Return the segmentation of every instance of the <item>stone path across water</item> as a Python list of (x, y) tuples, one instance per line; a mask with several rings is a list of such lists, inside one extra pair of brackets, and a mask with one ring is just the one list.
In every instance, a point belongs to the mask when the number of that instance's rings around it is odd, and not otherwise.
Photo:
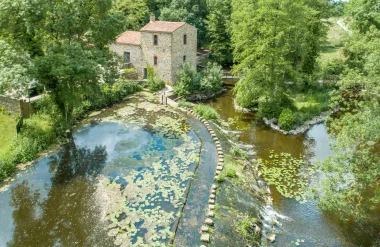
[(202, 142), (202, 147), (200, 160), (200, 164), (195, 174), (186, 204), (183, 211), (181, 220), (180, 220), (174, 242), (174, 246), (189, 246), (189, 247), (202, 245), (200, 238), (200, 234), (201, 228), (204, 223), (205, 222), (208, 210), (208, 205), (210, 190), (214, 182), (215, 171), (217, 166), (217, 150), (213, 140), (207, 129), (200, 121), (193, 119), (188, 119), (189, 122), (192, 128), (196, 133)]

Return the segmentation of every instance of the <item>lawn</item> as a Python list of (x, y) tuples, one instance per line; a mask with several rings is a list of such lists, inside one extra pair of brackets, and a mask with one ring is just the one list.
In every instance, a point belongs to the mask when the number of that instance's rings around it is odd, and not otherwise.
[(345, 40), (347, 40), (348, 36), (347, 32), (342, 29), (336, 22), (340, 19), (338, 18), (331, 18), (327, 20), (331, 23), (331, 25), (328, 34), (326, 43), (322, 46), (322, 50), (320, 58), (319, 58), (322, 63), (325, 63), (334, 59), (344, 59), (343, 51), (342, 47), (343, 48)]
[(9, 115), (2, 112), (0, 112), (0, 144), (1, 142), (0, 149), (0, 158), (2, 157), (10, 151), (10, 148), (12, 140), (16, 134), (16, 128), (15, 126), (17, 122), (16, 120), (16, 116), (12, 115)]

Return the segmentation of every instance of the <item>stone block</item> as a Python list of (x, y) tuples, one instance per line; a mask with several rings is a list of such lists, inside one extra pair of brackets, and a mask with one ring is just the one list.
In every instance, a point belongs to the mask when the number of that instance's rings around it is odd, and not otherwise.
[(208, 234), (202, 234), (201, 236), (201, 240), (202, 242), (206, 242), (209, 243), (210, 241), (210, 235)]
[(209, 198), (211, 199), (215, 199), (215, 194), (211, 194)]
[(220, 174), (220, 171), (216, 171), (215, 174), (216, 176)]
[(209, 205), (209, 209), (212, 210), (216, 209), (215, 208), (215, 205)]
[(205, 220), (205, 224), (210, 226), (214, 225), (214, 223), (212, 219), (208, 218)]
[(212, 192), (210, 193), (215, 195), (216, 193), (216, 189), (212, 189), (211, 191)]
[(211, 188), (213, 189), (217, 189), (217, 185), (214, 184), (214, 186), (213, 184)]
[(215, 203), (215, 200), (211, 199), (209, 199), (208, 203), (212, 205), (216, 204)]
[(201, 232), (208, 232), (209, 231), (209, 227), (204, 225), (201, 227)]
[(209, 211), (208, 213), (208, 217), (209, 217), (213, 218), (215, 215), (213, 211)]
[(223, 169), (223, 167), (221, 166), (217, 166), (216, 170), (217, 168), (217, 171), (222, 171)]

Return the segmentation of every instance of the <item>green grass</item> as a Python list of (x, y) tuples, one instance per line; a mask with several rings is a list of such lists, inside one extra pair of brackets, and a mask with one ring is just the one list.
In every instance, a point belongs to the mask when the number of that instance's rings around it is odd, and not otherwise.
[(325, 63), (332, 60), (337, 59), (345, 59), (342, 48), (343, 48), (345, 40), (347, 39), (348, 35), (336, 22), (340, 19), (338, 18), (331, 18), (328, 20), (331, 24), (330, 28), (328, 32), (327, 39), (326, 43), (322, 46), (322, 51), (319, 59), (321, 63)]
[(9, 115), (3, 112), (0, 112), (0, 144), (1, 142), (0, 149), (0, 158), (6, 155), (10, 152), (11, 147), (11, 143), (13, 139), (16, 135), (16, 128), (15, 126), (17, 122), (16, 120), (16, 116), (12, 115)]
[(205, 119), (208, 120), (215, 120), (219, 118), (219, 116), (217, 112), (210, 106), (206, 105), (197, 105), (194, 109), (194, 111)]

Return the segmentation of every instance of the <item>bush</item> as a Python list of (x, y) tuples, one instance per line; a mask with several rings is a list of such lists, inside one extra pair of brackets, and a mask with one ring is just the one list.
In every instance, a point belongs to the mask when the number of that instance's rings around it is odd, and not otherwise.
[(52, 124), (46, 116), (38, 115), (34, 115), (30, 118), (25, 120), (23, 128), (21, 129), (21, 133), (13, 140), (12, 145), (11, 158), (11, 162), (15, 164), (28, 162), (38, 157), (38, 154), (46, 149), (50, 145), (54, 142), (56, 135), (53, 128)]
[(228, 177), (232, 178), (237, 177), (236, 170), (233, 168), (231, 167), (227, 169), (226, 173), (227, 177)]
[(201, 74), (200, 84), (200, 88), (202, 91), (211, 92), (216, 92), (220, 90), (222, 88), (223, 84), (223, 76), (222, 67), (219, 65), (215, 63), (208, 63), (207, 67), (206, 68)]
[(219, 117), (218, 113), (211, 107), (207, 105), (197, 105), (194, 109), (194, 111), (205, 119), (207, 120), (218, 119)]
[(16, 169), (16, 165), (9, 160), (7, 159), (5, 160), (0, 160), (0, 182), (4, 180), (5, 178), (9, 176), (13, 173), (14, 173)]
[(186, 63), (185, 62), (177, 73), (177, 77), (176, 82), (174, 86), (174, 93), (179, 96), (185, 96), (190, 95), (193, 91), (198, 89), (199, 87), (199, 77), (198, 77), (195, 69), (191, 67)]
[(179, 107), (183, 107), (184, 109), (184, 107), (193, 108), (193, 104), (189, 102), (188, 102), (185, 100), (181, 100), (178, 104)]
[(221, 183), (225, 181), (225, 176), (221, 173), (216, 177), (216, 181), (219, 183)]
[(278, 122), (281, 128), (287, 131), (291, 130), (297, 122), (297, 115), (293, 113), (294, 112), (290, 109), (287, 108), (282, 111), (280, 116)]
[(135, 68), (131, 68), (129, 69), (125, 69), (124, 71), (125, 75), (130, 75), (136, 73), (136, 69)]
[(149, 90), (153, 91), (154, 92), (158, 91), (164, 88), (165, 86), (165, 82), (161, 79), (157, 77), (152, 66), (148, 65), (147, 66), (148, 83), (147, 87), (148, 85)]
[(280, 95), (274, 97), (276, 98), (271, 101), (260, 101), (259, 104), (258, 108), (258, 112), (260, 116), (265, 117), (269, 119), (276, 118), (278, 119), (283, 110), (283, 109), (287, 108), (292, 110), (296, 110), (296, 108), (293, 102), (288, 96), (284, 94), (280, 94)]

